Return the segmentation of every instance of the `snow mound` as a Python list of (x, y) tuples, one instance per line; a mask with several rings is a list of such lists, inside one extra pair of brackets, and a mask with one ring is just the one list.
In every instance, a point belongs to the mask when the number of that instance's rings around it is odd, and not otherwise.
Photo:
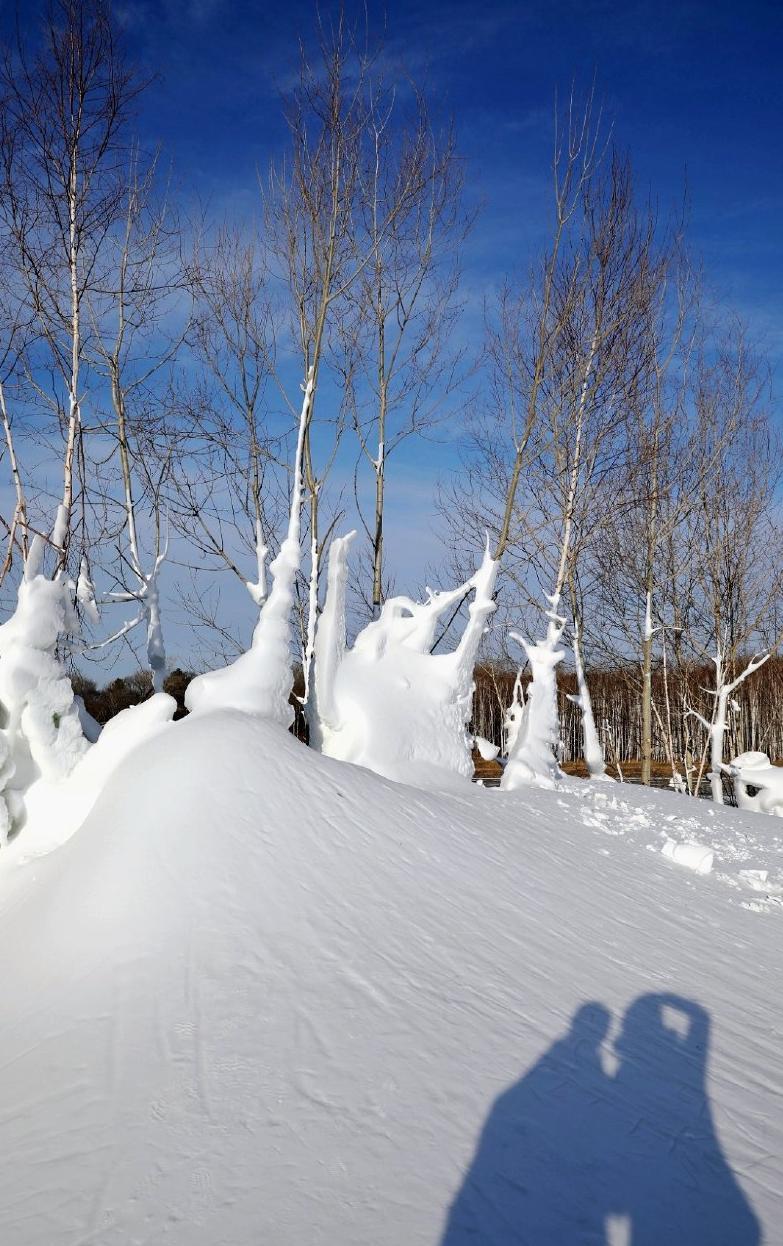
[[(662, 835), (716, 845), (717, 867), (759, 829), (759, 817), (700, 808), (668, 793), (600, 800), (577, 789), (424, 793), (315, 754), (260, 718), (225, 712), (188, 719), (143, 744), (121, 763), (78, 834), (54, 854), (1, 875), (0, 956), (4, 1003), (0, 1045), (6, 1074), (0, 1120), (0, 1240), (19, 1246), (259, 1246), (400, 1246), (593, 1242), (743, 1246), (776, 1239), (783, 1216), (783, 1055), (779, 1035), (782, 925), (774, 912), (748, 912), (716, 873), (702, 878), (647, 850)], [(779, 869), (781, 845), (769, 841), (751, 864), (757, 876)]]

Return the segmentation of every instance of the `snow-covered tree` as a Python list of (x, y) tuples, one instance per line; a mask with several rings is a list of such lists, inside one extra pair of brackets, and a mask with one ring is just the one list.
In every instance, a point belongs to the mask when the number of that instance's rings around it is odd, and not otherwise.
[[(348, 551), (354, 534), (333, 541), (330, 552), (328, 590), (316, 637), (315, 676), (317, 735), (314, 741), (325, 754), (361, 765), (396, 780), (429, 787), (472, 776), (471, 739), (467, 729), (471, 717), (474, 667), (479, 645), (494, 607), (493, 596), (497, 565), (487, 550), (481, 565), (471, 579), (453, 590), (431, 593), (423, 604), (406, 597), (390, 597), (384, 602), (379, 617), (361, 631), (350, 648), (346, 647), (345, 602)], [(441, 619), (472, 592), (467, 621), (458, 643), (451, 652), (433, 652)]]

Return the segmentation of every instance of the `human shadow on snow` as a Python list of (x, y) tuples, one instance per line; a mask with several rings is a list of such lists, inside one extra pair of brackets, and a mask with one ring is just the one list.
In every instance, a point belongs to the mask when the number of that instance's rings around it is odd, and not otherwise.
[(636, 999), (628, 1009), (613, 1049), (619, 1062), (615, 1074), (605, 1073), (599, 1051), (612, 1023), (609, 1011), (599, 1003), (587, 1003), (575, 1013), (569, 1032), (548, 1050), (526, 1075), (497, 1099), (483, 1128), (471, 1166), (450, 1210), (441, 1246), (583, 1246), (615, 1246), (753, 1246), (760, 1241), (759, 1224), (722, 1151), (713, 1122), (705, 1085), (709, 1037), (709, 1015), (698, 1003), (670, 994), (647, 994)]

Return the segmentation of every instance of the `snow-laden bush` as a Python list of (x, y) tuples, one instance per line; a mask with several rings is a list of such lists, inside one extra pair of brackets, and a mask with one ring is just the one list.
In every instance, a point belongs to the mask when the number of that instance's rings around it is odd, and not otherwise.
[[(379, 617), (360, 632), (350, 650), (346, 647), (345, 604), (348, 553), (353, 534), (334, 540), (330, 551), (327, 596), (318, 627), (315, 646), (315, 700), (311, 722), (311, 740), (324, 754), (367, 767), (388, 778), (427, 787), (472, 776), (471, 739), (466, 728), (470, 720), (475, 657), (490, 614), (494, 609), (493, 594), (497, 565), (487, 552), (478, 571), (468, 582), (451, 591), (430, 594), (423, 604), (401, 595), (385, 601)], [(432, 653), (442, 621), (470, 592), (474, 594), (460, 642), (452, 652)]]
[[(732, 777), (739, 808), (783, 817), (783, 767), (772, 765), (766, 753), (752, 751), (744, 753), (736, 757), (724, 768)], [(754, 789), (753, 795), (748, 789)]]

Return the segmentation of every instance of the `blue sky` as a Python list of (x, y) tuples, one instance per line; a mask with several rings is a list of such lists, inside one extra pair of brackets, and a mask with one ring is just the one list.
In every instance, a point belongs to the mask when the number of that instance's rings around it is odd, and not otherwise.
[[(724, 0), (669, 3), (550, 0), (525, 3), (369, 3), (370, 28), (385, 35), (386, 46), (427, 83), (434, 108), (454, 117), (471, 194), (485, 204), (466, 256), (471, 283), (486, 288), (515, 265), (525, 267), (546, 231), (553, 92), (595, 79), (618, 142), (630, 150), (640, 186), (665, 208), (679, 201), (687, 178), (691, 212), (691, 238), (717, 296), (743, 312), (779, 360), (783, 352), (778, 300), (783, 266), (783, 7), (775, 2), (728, 3)], [(315, 8), (309, 0), (270, 4), (252, 0), (119, 0), (115, 7), (137, 60), (162, 76), (148, 96), (141, 122), (150, 140), (161, 140), (184, 189), (195, 190), (216, 209), (253, 210), (256, 200), (256, 173), (285, 143), (279, 98), (297, 70), (297, 38), (312, 38)]]
[[(691, 240), (715, 300), (742, 313), (776, 369), (778, 393), (783, 372), (783, 325), (779, 306), (783, 271), (783, 5), (773, 2), (728, 3), (724, 0), (673, 3), (543, 0), (524, 4), (498, 0), (377, 4), (368, 0), (369, 26), (426, 87), (435, 113), (454, 120), (470, 198), (483, 207), (465, 252), (466, 335), (479, 331), (481, 303), (510, 272), (526, 272), (547, 236), (551, 196), (549, 172), (554, 94), (594, 80), (617, 143), (630, 151), (640, 192), (653, 196), (664, 213), (680, 202), (687, 181)], [(272, 4), (254, 0), (116, 0), (114, 7), (130, 52), (145, 71), (159, 75), (143, 102), (139, 123), (144, 144), (161, 143), (179, 191), (207, 203), (213, 215), (250, 216), (258, 207), (257, 172), (284, 149), (286, 134), (279, 99), (296, 75), (299, 38), (313, 39), (316, 6), (308, 0)], [(435, 482), (454, 459), (454, 447), (411, 445), (398, 464), (398, 487), (391, 490), (387, 528), (389, 553), (401, 588), (416, 588), (439, 552), (431, 508)], [(0, 8), (5, 29), (13, 19), (12, 5)], [(20, 3), (23, 26), (35, 6)], [(326, 19), (335, 8), (325, 0), (320, 9)]]

